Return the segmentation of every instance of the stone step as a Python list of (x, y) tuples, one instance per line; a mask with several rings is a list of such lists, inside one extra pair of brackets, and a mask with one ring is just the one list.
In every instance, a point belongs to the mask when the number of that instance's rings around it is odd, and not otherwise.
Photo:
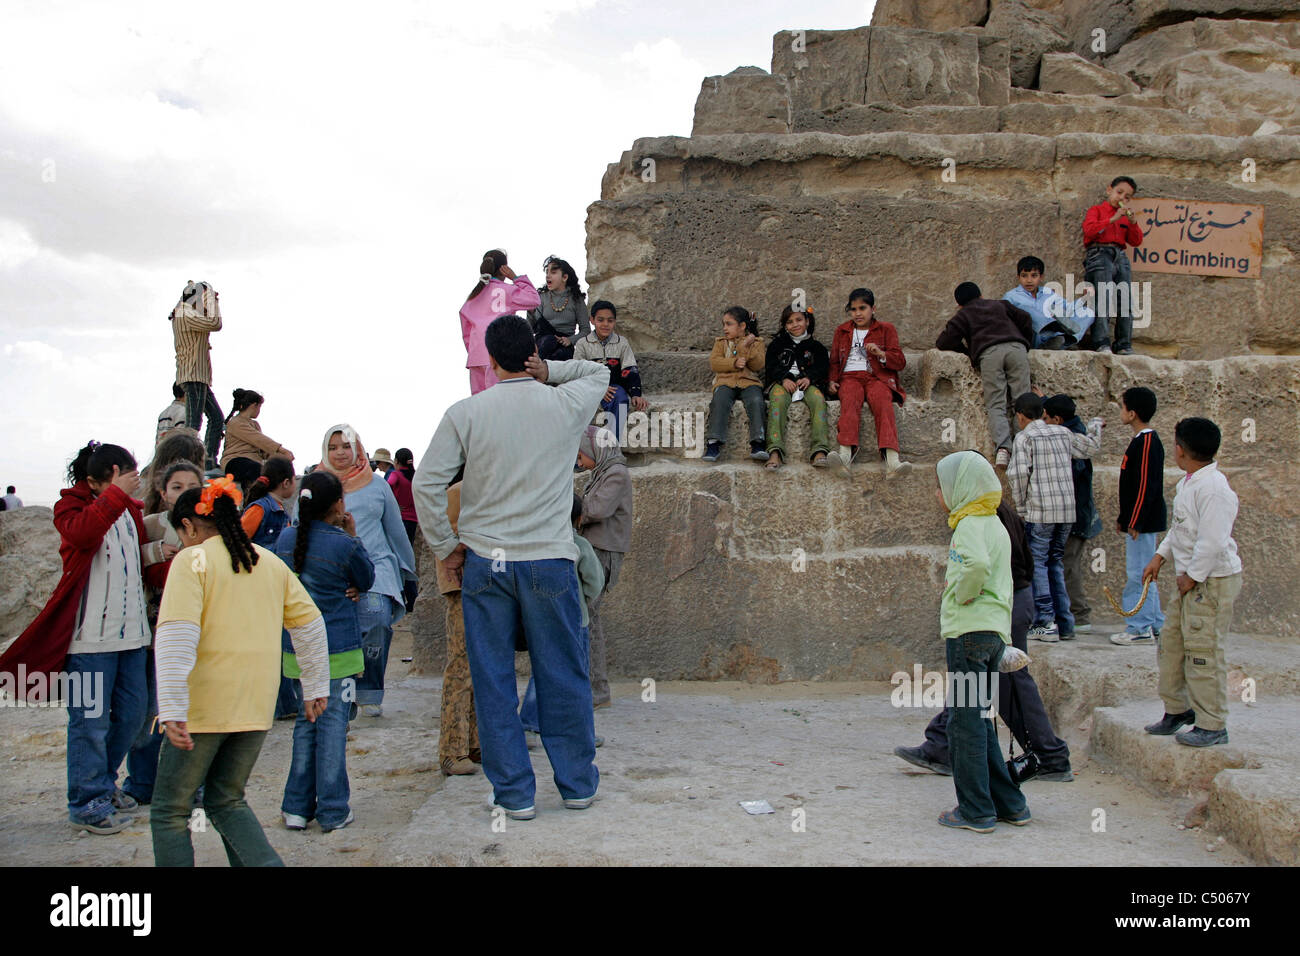
[(1300, 763), (1300, 744), (1293, 730), (1300, 725), (1300, 701), (1294, 697), (1229, 708), (1229, 744), (1203, 748), (1181, 746), (1174, 738), (1147, 735), (1142, 727), (1158, 718), (1161, 708), (1158, 701), (1096, 709), (1092, 730), (1092, 758), (1099, 764), (1113, 768), (1158, 793), (1174, 796), (1207, 796), (1206, 825), (1259, 862), (1293, 866), (1300, 862), (1300, 798), (1294, 784)]
[[(1300, 417), (1294, 397), (1300, 394), (1300, 358), (1280, 357), (1233, 358), (1198, 362), (1158, 360), (1147, 356), (1114, 356), (1034, 350), (1030, 354), (1032, 380), (1050, 394), (1061, 392), (1072, 395), (1084, 420), (1097, 414), (1107, 421), (1099, 462), (1119, 461), (1133, 435), (1120, 421), (1119, 399), (1125, 389), (1139, 384), (1155, 389), (1160, 404), (1155, 423), (1165, 445), (1167, 464), (1173, 465), (1173, 426), (1184, 416), (1205, 416), (1217, 421), (1225, 435), (1221, 458), (1225, 467), (1265, 464), (1292, 457), (1300, 448)], [(992, 453), (981, 383), (965, 355), (931, 349), (905, 352), (907, 365), (899, 378), (909, 400), (894, 408), (904, 457), (933, 462), (951, 451), (973, 448)], [(646, 419), (630, 418), (629, 446), (649, 449), (649, 454), (697, 458), (703, 449), (700, 425), (708, 415), (712, 375), (705, 352), (640, 352), (638, 359), (651, 413)], [(791, 405), (787, 458), (801, 462), (810, 458), (807, 407), (801, 402)], [(728, 429), (727, 448), (732, 457), (748, 445), (748, 428), (743, 406), (734, 402)], [(868, 413), (861, 424), (859, 446), (870, 449), (875, 429)], [(827, 404), (832, 436), (841, 411), (838, 400)], [(682, 441), (681, 416), (686, 416), (688, 442)], [(830, 339), (829, 329), (818, 330), (824, 342)]]

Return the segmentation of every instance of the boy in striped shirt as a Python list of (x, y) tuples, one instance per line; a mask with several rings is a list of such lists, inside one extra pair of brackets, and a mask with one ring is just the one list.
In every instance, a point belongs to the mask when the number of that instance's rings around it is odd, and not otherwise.
[[(1122, 393), (1120, 405), (1122, 422), (1135, 433), (1121, 464), (1119, 483), (1119, 514), (1116, 525), (1117, 532), (1126, 535), (1126, 582), (1121, 603), (1127, 611), (1137, 605), (1141, 596), (1144, 570), (1156, 554), (1158, 535), (1167, 529), (1167, 514), (1163, 491), (1164, 450), (1158, 435), (1149, 425), (1157, 407), (1157, 398), (1153, 391), (1144, 387), (1130, 387)], [(1139, 612), (1128, 618), (1125, 630), (1110, 635), (1111, 643), (1124, 646), (1154, 644), (1165, 622), (1157, 589), (1152, 586)]]

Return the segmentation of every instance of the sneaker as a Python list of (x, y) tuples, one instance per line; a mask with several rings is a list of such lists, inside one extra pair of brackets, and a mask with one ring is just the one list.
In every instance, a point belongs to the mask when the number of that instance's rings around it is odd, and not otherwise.
[(133, 811), (139, 808), (139, 802), (131, 796), (119, 788), (114, 793), (111, 798), (113, 807), (118, 810), (123, 811)]
[(706, 451), (702, 457), (705, 462), (716, 462), (720, 456), (722, 443), (714, 441), (709, 441), (706, 446)]
[(1010, 449), (1003, 447), (997, 449), (995, 460), (995, 467), (1005, 470), (1008, 467), (1010, 458)]
[(812, 466), (816, 468), (826, 468), (830, 463), (827, 453), (819, 451), (813, 457), (811, 461)]
[(467, 757), (443, 758), (440, 762), (440, 769), (445, 776), (460, 775), (471, 775), (478, 772), (478, 766)]
[(1114, 350), (1114, 354), (1121, 355), (1131, 355), (1135, 354), (1133, 348), (1126, 346)]
[(1089, 621), (1079, 621), (1076, 617), (1075, 626), (1075, 633), (1092, 633), (1093, 627)]
[(329, 833), (337, 830), (342, 829), (355, 822), (355, 813), (350, 809), (346, 819), (338, 825), (331, 827), (321, 827), (323, 833)]
[(765, 448), (765, 444), (762, 440), (750, 442), (751, 451), (749, 456), (752, 460), (759, 461), (767, 461), (769, 458), (769, 454)]
[(286, 829), (297, 831), (301, 831), (306, 829), (309, 821), (303, 816), (284, 812), (282, 815)]
[(1099, 347), (1095, 350), (1097, 354), (1112, 354), (1112, 351), (1109, 345), (1104, 345)]
[(1031, 779), (1052, 782), (1073, 782), (1074, 778), (1074, 773), (1068, 765), (1062, 769), (1041, 770)]
[(381, 704), (368, 704), (362, 706), (361, 710), (364, 715), (368, 717), (377, 718), (383, 716), (383, 709)]
[(1182, 727), (1186, 725), (1194, 724), (1195, 714), (1191, 709), (1181, 714), (1173, 715), (1165, 713), (1157, 723), (1145, 727), (1145, 732), (1154, 735), (1172, 735)]
[(1007, 823), (1019, 827), (1027, 826), (1032, 820), (1030, 811), (1026, 808), (1021, 814), (1014, 816), (998, 816), (996, 821)]
[(104, 835), (118, 833), (132, 824), (135, 819), (131, 816), (115, 812), (112, 812), (94, 821), (71, 821), (71, 825), (76, 829), (84, 830), (91, 833)]
[(1038, 625), (1031, 627), (1028, 633), (1028, 639), (1037, 640), (1044, 642), (1058, 642), (1060, 638), (1060, 634), (1056, 623), (1045, 625)]
[(519, 809), (511, 809), (503, 807), (496, 803), (494, 794), (489, 794), (488, 801), (488, 808), (491, 810), (502, 809), (508, 818), (514, 820), (530, 820), (535, 818), (536, 814), (535, 804), (527, 807)]
[(1012, 646), (1007, 646), (999, 661), (998, 668), (999, 673), (1010, 673), (1020, 670), (1029, 665), (1031, 660), (1028, 654)]
[(989, 833), (994, 832), (997, 823), (983, 824), (971, 823), (960, 816), (958, 809), (954, 808), (953, 810), (947, 811), (939, 816), (938, 821), (943, 826), (954, 828), (964, 828), (979, 833)]
[(575, 810), (582, 810), (590, 807), (597, 797), (597, 793), (593, 793), (592, 795), (586, 798), (570, 799), (563, 799), (564, 808)]
[(1124, 631), (1111, 634), (1109, 639), (1111, 643), (1121, 646), (1150, 645), (1155, 643), (1155, 635), (1150, 627), (1137, 632)]
[(948, 765), (929, 759), (921, 747), (908, 748), (899, 746), (894, 749), (894, 754), (913, 765), (943, 776), (951, 776), (951, 769)]
[(1176, 735), (1176, 739), (1178, 743), (1194, 747), (1204, 747), (1229, 743), (1227, 729), (1211, 730), (1195, 727), (1193, 729)]

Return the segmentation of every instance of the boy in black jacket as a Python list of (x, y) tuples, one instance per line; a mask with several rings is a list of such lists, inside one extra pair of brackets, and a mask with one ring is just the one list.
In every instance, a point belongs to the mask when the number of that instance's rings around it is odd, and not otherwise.
[[(1133, 430), (1134, 436), (1122, 461), (1119, 482), (1119, 515), (1116, 526), (1117, 533), (1126, 534), (1126, 582), (1122, 601), (1125, 611), (1134, 608), (1141, 595), (1144, 570), (1157, 551), (1158, 535), (1167, 529), (1167, 514), (1163, 491), (1164, 451), (1158, 434), (1148, 426), (1157, 409), (1157, 399), (1153, 391), (1144, 387), (1131, 387), (1121, 395), (1121, 420)], [(1112, 634), (1110, 640), (1118, 645), (1154, 644), (1165, 622), (1157, 588), (1152, 586), (1139, 612), (1129, 618), (1125, 630)]]
[[(1091, 608), (1084, 590), (1084, 568), (1087, 551), (1087, 541), (1099, 535), (1102, 525), (1093, 497), (1093, 462), (1089, 459), (1073, 459), (1072, 464), (1076, 509), (1076, 520), (1070, 531), (1063, 558), (1066, 588), (1069, 596), (1076, 632), (1089, 632), (1092, 628), (1090, 620)], [(1059, 394), (1044, 399), (1044, 415), (1049, 424), (1061, 425), (1078, 434), (1086, 434), (1087, 428), (1077, 414), (1075, 402), (1069, 395)]]
[(826, 467), (831, 448), (826, 395), (830, 364), (826, 347), (814, 338), (815, 318), (810, 307), (801, 312), (787, 305), (782, 314), (780, 331), (767, 348), (765, 366), (765, 386), (769, 400), (767, 427), (768, 469), (781, 468), (784, 459), (789, 407), (795, 400), (803, 400), (810, 416), (810, 458), (814, 467)]

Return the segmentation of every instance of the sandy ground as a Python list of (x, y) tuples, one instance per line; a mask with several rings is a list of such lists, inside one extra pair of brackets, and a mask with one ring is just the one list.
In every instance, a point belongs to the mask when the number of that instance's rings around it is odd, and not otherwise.
[[(482, 775), (445, 779), (435, 766), (440, 679), (408, 676), (409, 633), (400, 628), (394, 639), (384, 717), (356, 719), (349, 737), (349, 771), (357, 823), (331, 834), (286, 831), (279, 823), (279, 804), (291, 750), (291, 722), (276, 722), (249, 783), (249, 802), (288, 865), (430, 865), (888, 864), (897, 865), (996, 864), (1163, 866), (1244, 864), (1241, 854), (1195, 830), (1178, 829), (1190, 802), (1154, 797), (1123, 778), (1077, 762), (1073, 784), (1030, 782), (1024, 787), (1035, 822), (1023, 829), (1003, 825), (991, 836), (941, 828), (934, 818), (955, 803), (952, 780), (912, 769), (890, 753), (896, 744), (918, 745), (931, 712), (892, 707), (887, 684), (794, 682), (770, 687), (732, 683), (660, 683), (653, 702), (642, 701), (639, 684), (615, 684), (615, 707), (598, 712), (597, 729), (608, 741), (596, 756), (602, 779), (598, 802), (583, 812), (563, 809), (543, 749), (533, 751), (538, 787), (538, 818), (522, 823), (493, 817), (485, 806), (490, 787)], [(152, 865), (146, 809), (131, 828), (112, 837), (78, 833), (65, 820), (64, 711), (0, 707), (0, 865)], [(227, 865), (218, 835), (210, 828), (193, 836), (199, 865)], [(775, 812), (751, 817), (739, 804), (766, 799)], [(1094, 831), (1098, 809), (1105, 813), (1105, 832)]]

